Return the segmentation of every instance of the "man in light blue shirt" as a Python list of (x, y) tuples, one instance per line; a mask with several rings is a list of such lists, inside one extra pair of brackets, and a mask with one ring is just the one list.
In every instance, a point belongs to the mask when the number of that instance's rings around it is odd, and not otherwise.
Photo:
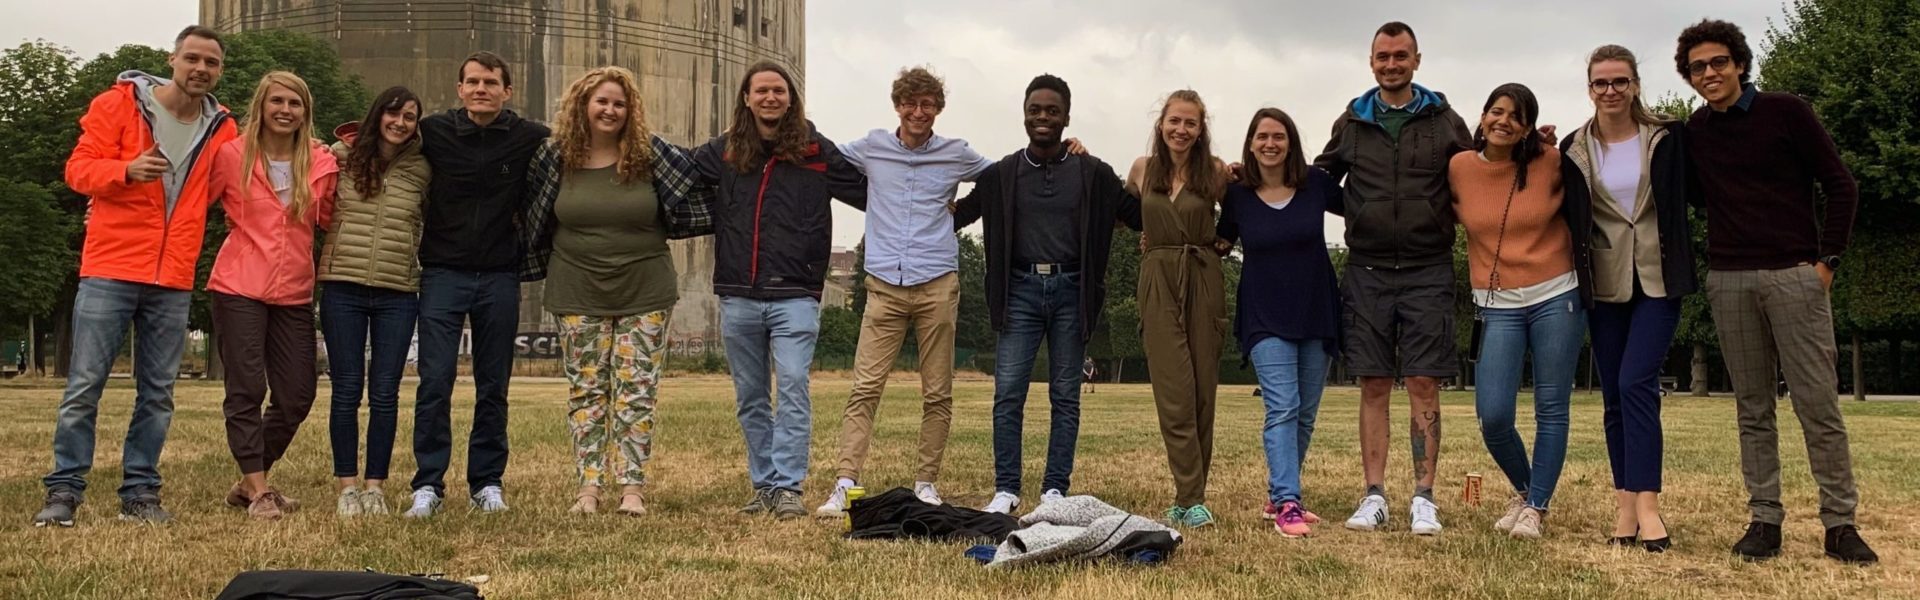
[(971, 182), (994, 164), (963, 141), (934, 135), (933, 124), (946, 103), (943, 81), (923, 68), (903, 69), (891, 90), (900, 125), (896, 130), (879, 129), (839, 147), (843, 156), (868, 176), (868, 201), (864, 239), (867, 298), (854, 365), (855, 380), (843, 419), (837, 484), (830, 498), (814, 514), (825, 519), (845, 516), (846, 490), (855, 485), (868, 453), (876, 410), (888, 375), (910, 327), (914, 330), (919, 352), (923, 410), (915, 494), (922, 502), (942, 504), (935, 486), (951, 422), (954, 329), (959, 301), (958, 248), (950, 207), (961, 181)]

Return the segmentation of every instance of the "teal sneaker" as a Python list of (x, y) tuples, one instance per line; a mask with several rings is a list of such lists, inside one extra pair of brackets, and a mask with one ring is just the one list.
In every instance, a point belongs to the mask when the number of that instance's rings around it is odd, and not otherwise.
[(1164, 515), (1165, 521), (1171, 526), (1178, 526), (1184, 524), (1187, 517), (1187, 509), (1183, 507), (1175, 505), (1165, 510)]
[(1198, 528), (1215, 524), (1215, 519), (1210, 510), (1203, 505), (1195, 505), (1186, 509), (1184, 516), (1184, 525), (1190, 528)]

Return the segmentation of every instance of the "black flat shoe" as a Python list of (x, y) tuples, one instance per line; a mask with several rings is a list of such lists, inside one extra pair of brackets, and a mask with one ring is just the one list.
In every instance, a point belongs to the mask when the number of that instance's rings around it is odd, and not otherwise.
[(1663, 553), (1669, 549), (1672, 545), (1671, 536), (1650, 540), (1644, 540), (1640, 542), (1645, 551), (1652, 553)]

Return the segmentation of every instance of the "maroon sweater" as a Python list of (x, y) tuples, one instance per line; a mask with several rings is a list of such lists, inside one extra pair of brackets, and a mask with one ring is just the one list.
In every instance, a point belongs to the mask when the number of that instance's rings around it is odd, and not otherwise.
[[(1857, 183), (1839, 156), (1837, 147), (1806, 101), (1787, 93), (1760, 93), (1749, 85), (1739, 102), (1722, 113), (1703, 105), (1689, 119), (1686, 138), (1701, 194), (1707, 208), (1709, 267), (1716, 270), (1782, 269), (1840, 254), (1847, 248), (1858, 203)], [(1826, 198), (1825, 216), (1818, 215), (1816, 185)]]

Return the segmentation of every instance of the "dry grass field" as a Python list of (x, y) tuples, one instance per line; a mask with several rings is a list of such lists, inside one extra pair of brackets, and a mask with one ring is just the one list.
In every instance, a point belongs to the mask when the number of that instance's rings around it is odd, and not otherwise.
[[(505, 483), (512, 512), (492, 517), (469, 513), (463, 504), (427, 522), (334, 516), (325, 394), (276, 475), (277, 485), (312, 508), (277, 523), (255, 523), (219, 501), (236, 476), (224, 442), (218, 384), (182, 383), (163, 466), (171, 526), (137, 526), (116, 521), (119, 447), (133, 391), (125, 381), (113, 382), (104, 404), (94, 482), (76, 529), (35, 530), (29, 518), (39, 508), (58, 389), (17, 384), (0, 388), (0, 598), (210, 598), (237, 572), (249, 569), (356, 569), (489, 577), (482, 590), (490, 598), (1032, 597), (1037, 598), (1527, 598), (1920, 597), (1920, 403), (1847, 403), (1865, 536), (1884, 557), (1879, 567), (1850, 568), (1822, 558), (1815, 494), (1796, 422), (1782, 404), (1784, 487), (1789, 511), (1784, 558), (1758, 565), (1733, 560), (1727, 551), (1747, 522), (1730, 399), (1674, 398), (1667, 406), (1666, 514), (1677, 546), (1665, 556), (1603, 546), (1611, 520), (1610, 486), (1597, 395), (1576, 395), (1570, 453), (1544, 540), (1523, 543), (1491, 532), (1502, 481), (1480, 442), (1469, 393), (1447, 394), (1439, 498), (1447, 531), (1434, 539), (1405, 532), (1409, 466), (1403, 425), (1396, 425), (1388, 480), (1394, 511), (1390, 532), (1362, 534), (1338, 528), (1360, 493), (1355, 389), (1329, 389), (1304, 478), (1307, 504), (1329, 519), (1310, 540), (1284, 540), (1259, 518), (1266, 471), (1259, 445), (1260, 403), (1247, 386), (1222, 387), (1211, 501), (1222, 524), (1195, 532), (1165, 566), (1065, 565), (1008, 572), (988, 571), (962, 556), (959, 545), (842, 541), (840, 522), (777, 522), (734, 515), (748, 491), (729, 381), (721, 377), (672, 377), (663, 385), (647, 517), (569, 516), (573, 472), (564, 421), (565, 385), (553, 380), (513, 385), (511, 465)], [(1143, 514), (1158, 515), (1173, 494), (1147, 386), (1103, 385), (1085, 400), (1074, 490)], [(977, 375), (957, 383), (954, 430), (940, 487), (949, 500), (977, 507), (991, 494), (991, 382)], [(901, 373), (887, 391), (865, 484), (871, 491), (910, 483), (918, 419), (917, 381)], [(848, 380), (826, 373), (814, 379), (815, 431), (807, 505), (816, 505), (829, 485)], [(1044, 451), (1045, 387), (1035, 386), (1028, 405), (1027, 480), (1037, 485)], [(403, 414), (389, 501), (403, 507), (404, 481), (411, 473), (409, 400)], [(1482, 471), (1493, 501), (1475, 509), (1459, 502), (1462, 475)], [(463, 440), (472, 387), (464, 383), (456, 393), (456, 440)], [(463, 491), (464, 452), (456, 453), (450, 488)], [(1395, 423), (1405, 423), (1404, 399), (1396, 399)]]

